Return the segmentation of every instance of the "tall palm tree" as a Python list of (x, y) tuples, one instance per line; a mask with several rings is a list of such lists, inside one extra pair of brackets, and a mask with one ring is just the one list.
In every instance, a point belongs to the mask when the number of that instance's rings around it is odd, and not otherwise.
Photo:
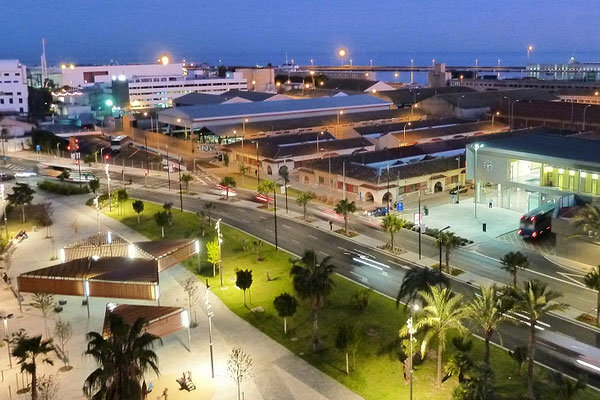
[(536, 328), (538, 320), (551, 311), (563, 310), (567, 308), (567, 304), (555, 302), (562, 296), (559, 292), (547, 289), (547, 284), (537, 280), (525, 281), (522, 289), (514, 288), (510, 290), (509, 294), (514, 303), (514, 308), (527, 314), (529, 318), (528, 359), (528, 396), (533, 399), (534, 371), (534, 364), (536, 340)]
[[(435, 243), (437, 247), (442, 247), (445, 252), (445, 263), (446, 271), (450, 273), (450, 266), (449, 264), (452, 251), (456, 248), (461, 245), (461, 239), (455, 235), (451, 232), (440, 232), (438, 238)], [(443, 268), (440, 264), (440, 270)]]
[(529, 261), (527, 257), (520, 252), (508, 252), (501, 260), (502, 265), (503, 263), (502, 269), (503, 269), (510, 273), (513, 279), (513, 287), (517, 287), (517, 274), (519, 269), (523, 270), (529, 268)]
[(312, 316), (312, 341), (313, 351), (318, 351), (320, 344), (318, 332), (319, 312), (324, 305), (326, 297), (330, 294), (334, 287), (334, 283), (331, 276), (336, 267), (330, 263), (330, 257), (325, 257), (319, 264), (314, 250), (306, 250), (300, 259), (292, 260), (292, 267), (290, 271), (292, 278), (294, 288), (299, 297), (308, 301)]
[(344, 221), (344, 227), (346, 235), (348, 235), (348, 223), (349, 215), (356, 211), (355, 201), (350, 201), (343, 199), (337, 203), (335, 208), (335, 212), (343, 215)]
[(145, 331), (146, 322), (141, 318), (135, 321), (131, 326), (125, 323), (122, 317), (116, 314), (109, 314), (109, 321), (110, 336), (104, 338), (102, 334), (97, 332), (90, 332), (86, 335), (88, 342), (87, 349), (84, 354), (94, 358), (99, 367), (86, 378), (83, 390), (87, 396), (91, 396), (91, 400), (109, 400), (126, 399), (139, 400), (143, 398), (142, 387), (142, 381), (145, 373), (153, 371), (159, 376), (158, 358), (153, 349), (155, 342), (163, 343), (160, 338)]
[(600, 240), (600, 200), (596, 200), (590, 204), (587, 204), (580, 214), (573, 219), (573, 224), (577, 227), (581, 227), (585, 233), (595, 240)]
[(507, 307), (500, 294), (495, 286), (481, 286), (480, 295), (475, 297), (467, 307), (468, 317), (478, 325), (482, 329), (485, 343), (485, 347), (483, 361), (489, 365), (490, 347), (490, 341), (493, 335), (503, 323), (513, 321), (506, 316)]
[[(38, 363), (37, 358), (39, 356), (44, 356), (54, 350), (51, 339), (47, 340), (42, 340), (42, 336), (28, 337), (26, 335), (18, 338), (15, 347), (11, 354), (18, 359), (18, 362), (21, 366), (21, 372), (26, 371), (31, 375), (31, 386), (32, 400), (37, 400), (37, 367)], [(46, 357), (40, 361), (53, 366), (53, 362), (50, 358)]]
[[(448, 288), (430, 287), (430, 291), (420, 291), (419, 294), (427, 304), (423, 309), (418, 319), (414, 325), (415, 329), (420, 330), (426, 328), (424, 337), (421, 346), (421, 353), (423, 356), (430, 341), (436, 336), (438, 341), (437, 356), (437, 378), (436, 383), (438, 387), (442, 381), (442, 369), (443, 351), (447, 337), (450, 331), (465, 332), (465, 328), (461, 322), (466, 316), (466, 310), (461, 303), (463, 298), (460, 294), (454, 295)], [(400, 336), (406, 336), (408, 327), (404, 326), (400, 332)]]
[(288, 167), (284, 165), (279, 170), (279, 176), (282, 180), (284, 184), (285, 193), (285, 197), (286, 213), (288, 209), (288, 190), (287, 190), (290, 179), (289, 171)]
[(401, 230), (405, 226), (405, 221), (401, 218), (400, 218), (395, 214), (387, 214), (382, 221), (382, 228), (386, 231), (390, 233), (390, 247), (393, 252), (394, 246), (394, 239), (395, 233)]
[(234, 178), (230, 176), (226, 176), (221, 179), (220, 184), (226, 188), (226, 200), (229, 200), (229, 194), (230, 188), (234, 187), (236, 186), (236, 182)]
[(419, 291), (429, 291), (431, 287), (435, 286), (444, 287), (449, 287), (450, 282), (448, 278), (438, 270), (427, 267), (422, 268), (414, 268), (407, 272), (403, 280), (398, 293), (396, 301), (396, 307), (401, 302), (408, 304), (412, 303), (417, 297)]
[(586, 286), (590, 289), (597, 291), (597, 296), (596, 319), (596, 324), (600, 324), (600, 265), (599, 265), (584, 276), (584, 282)]
[(306, 220), (307, 214), (307, 204), (317, 196), (314, 193), (310, 192), (303, 192), (298, 195), (296, 200), (297, 204), (302, 206), (303, 208), (303, 219)]

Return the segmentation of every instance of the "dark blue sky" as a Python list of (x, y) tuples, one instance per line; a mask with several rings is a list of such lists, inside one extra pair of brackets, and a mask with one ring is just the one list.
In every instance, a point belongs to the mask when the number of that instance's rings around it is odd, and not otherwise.
[(598, 0), (510, 0), (498, 1), (476, 0), (379, 0), (370, 2), (358, 0), (211, 0), (51, 0), (0, 0), (0, 58), (18, 58), (29, 64), (39, 64), (42, 36), (47, 39), (47, 56), (49, 64), (67, 61), (83, 63), (151, 61), (164, 50), (176, 57), (216, 63), (220, 57), (224, 63), (283, 63), (286, 53), (298, 63), (308, 63), (311, 57), (321, 64), (336, 62), (335, 49), (344, 45), (356, 62), (394, 63), (407, 64), (411, 56), (422, 62), (433, 57), (443, 61), (477, 58), (490, 64), (500, 56), (508, 63), (524, 62), (526, 45), (530, 43), (536, 47), (531, 59), (562, 62), (566, 56), (574, 55), (583, 61), (600, 61), (600, 24), (598, 20)]

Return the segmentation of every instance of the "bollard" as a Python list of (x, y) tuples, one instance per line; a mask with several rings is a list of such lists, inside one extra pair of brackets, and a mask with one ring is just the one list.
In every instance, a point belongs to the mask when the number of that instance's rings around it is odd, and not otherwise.
[(487, 232), (487, 225), (488, 224), (484, 223), (482, 225), (483, 232)]

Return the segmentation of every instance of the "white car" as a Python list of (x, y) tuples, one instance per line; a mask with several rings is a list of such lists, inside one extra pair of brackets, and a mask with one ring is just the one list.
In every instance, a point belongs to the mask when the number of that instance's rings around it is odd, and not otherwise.
[(15, 177), (18, 178), (27, 178), (37, 176), (37, 174), (33, 172), (17, 172), (16, 174), (15, 172)]

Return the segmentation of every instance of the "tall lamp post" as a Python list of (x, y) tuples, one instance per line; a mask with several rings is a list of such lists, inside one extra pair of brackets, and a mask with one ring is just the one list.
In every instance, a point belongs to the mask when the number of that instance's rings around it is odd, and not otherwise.
[(241, 122), (243, 123), (242, 130), (242, 136), (241, 145), (242, 153), (243, 155), (244, 145), (244, 140), (245, 134), (246, 124), (249, 120), (250, 119), (246, 118)]
[(585, 131), (586, 119), (586, 114), (587, 108), (591, 107), (593, 105), (589, 104), (584, 107), (583, 114), (583, 118), (582, 131)]
[(340, 124), (340, 118), (344, 113), (344, 111), (342, 110), (340, 110), (337, 115), (337, 133), (339, 136)]
[(511, 131), (513, 129), (514, 111), (514, 106), (516, 102), (519, 102), (519, 100), (517, 99), (513, 101), (511, 106), (510, 121), (510, 127)]
[(278, 249), (278, 240), (277, 221), (277, 209), (276, 190), (276, 186), (278, 185), (274, 185), (273, 191), (274, 197), (274, 225), (275, 245), (277, 251)]
[(109, 211), (112, 211), (112, 204), (111, 197), (110, 182), (111, 180), (109, 172), (109, 165), (111, 164), (105, 164), (105, 172), (107, 180), (107, 186), (109, 202)]
[[(457, 105), (457, 111), (460, 112), (460, 102), (464, 97), (465, 99), (465, 95), (461, 95), (458, 100)], [(461, 79), (462, 81), (462, 78)], [(458, 115), (457, 116), (458, 118)]]
[(411, 125), (411, 122), (407, 122), (409, 123), (405, 123), (403, 129), (403, 146), (406, 146), (406, 127)]
[(258, 141), (254, 141), (256, 148), (256, 158), (257, 168), (256, 172), (257, 180), (257, 190), (259, 185), (260, 187), (260, 169), (259, 150), (259, 146)]
[(534, 47), (531, 45), (530, 44), (527, 48), (527, 61), (529, 61), (531, 52), (533, 51)]
[(213, 343), (212, 332), (212, 318), (214, 314), (209, 298), (210, 286), (207, 278), (206, 283), (206, 288), (204, 302), (205, 302), (208, 320), (209, 326), (209, 345), (210, 351), (211, 371), (211, 375), (214, 380), (214, 376), (215, 378), (214, 369)]
[(7, 200), (5, 194), (6, 194), (5, 189), (5, 185), (1, 183), (0, 188), (0, 197), (2, 201), (3, 211), (3, 216), (5, 229), (5, 233), (7, 242), (9, 241), (9, 236), (7, 224), (7, 217), (6, 208)]
[(495, 125), (495, 117), (500, 115), (500, 113), (501, 112), (497, 111), (496, 112), (492, 114), (492, 127), (496, 126)]
[[(439, 267), (440, 273), (442, 270), (442, 246), (441, 235), (438, 236), (439, 248)], [(447, 226), (440, 230), (439, 231), (440, 234), (444, 231), (450, 228), (450, 226)]]
[(457, 200), (456, 204), (459, 204), (460, 202), (460, 183), (461, 185), (460, 178), (460, 156), (458, 156), (457, 158), (456, 156), (458, 172), (457, 187)]
[(222, 235), (220, 229), (221, 218), (219, 218), (216, 223), (215, 228), (217, 232), (217, 235), (219, 247), (219, 265), (220, 279), (221, 287), (223, 286), (223, 282), (222, 263), (221, 247), (222, 243)]
[(179, 187), (180, 207), (181, 212), (183, 212), (183, 205), (182, 190), (181, 171), (181, 157), (178, 157), (178, 169)]
[(13, 315), (14, 314), (10, 313), (5, 315), (0, 316), (0, 317), (3, 321), (4, 331), (7, 345), (9, 364), (11, 370), (12, 368), (12, 362), (10, 344), (9, 338), (8, 323), (8, 319), (12, 319)]
[(419, 260), (423, 259), (422, 258), (422, 239), (421, 241), (422, 233), (422, 225), (421, 202), (421, 189), (419, 186), (418, 201), (418, 226), (419, 224), (418, 231), (418, 246)]
[(477, 202), (479, 195), (479, 189), (477, 180), (476, 176), (477, 172), (477, 160), (478, 150), (484, 147), (484, 144), (479, 144), (477, 143), (473, 145), (474, 153), (473, 177), (475, 193), (474, 196), (474, 218), (477, 218)]
[(410, 361), (409, 368), (410, 396), (410, 400), (414, 399), (413, 398), (413, 342), (416, 342), (414, 335), (417, 331), (413, 324), (414, 312), (417, 312), (419, 310), (419, 306), (415, 303), (411, 308), (411, 317), (407, 321), (407, 325), (409, 336), (409, 363)]
[(344, 64), (344, 60), (346, 55), (347, 55), (347, 51), (344, 49), (339, 49), (338, 52), (338, 56), (340, 57), (341, 61), (341, 65), (343, 68)]

